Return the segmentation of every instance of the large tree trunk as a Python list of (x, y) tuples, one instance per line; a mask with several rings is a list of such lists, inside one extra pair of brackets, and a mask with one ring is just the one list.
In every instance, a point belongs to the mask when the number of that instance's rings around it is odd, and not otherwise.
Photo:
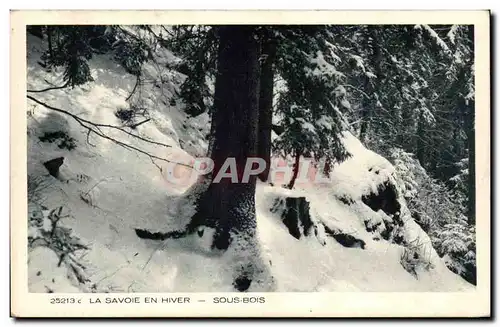
[(220, 38), (218, 57), (218, 72), (215, 83), (214, 112), (212, 119), (214, 138), (210, 156), (214, 162), (213, 179), (218, 173), (227, 158), (235, 158), (238, 176), (238, 183), (232, 183), (231, 178), (224, 178), (217, 183), (212, 182), (201, 196), (198, 202), (198, 210), (190, 225), (191, 230), (201, 225), (212, 227), (216, 230), (212, 247), (219, 249), (227, 249), (231, 243), (231, 235), (243, 235), (253, 239), (256, 225), (255, 212), (255, 198), (256, 176), (251, 176), (247, 183), (242, 183), (241, 179), (247, 158), (257, 156), (259, 68), (258, 60), (260, 52), (259, 43), (254, 36), (255, 28), (250, 26), (221, 26), (216, 28)]
[[(360, 120), (361, 118), (360, 127), (359, 138), (361, 142), (364, 142), (366, 137), (367, 132), (370, 118), (371, 110), (371, 100), (367, 95), (363, 95), (362, 102), (361, 115)], [(366, 77), (364, 79), (364, 88), (367, 94), (371, 94), (372, 90), (369, 79), (370, 78)]]
[(296, 150), (295, 154), (295, 158), (293, 174), (291, 179), (290, 182), (287, 187), (290, 189), (291, 189), (294, 187), (296, 180), (297, 179), (299, 170), (300, 162), (301, 151), (297, 150)]
[(263, 181), (267, 181), (270, 169), (271, 145), (272, 115), (274, 76), (273, 64), (276, 56), (276, 42), (267, 35), (264, 40), (262, 46), (262, 53), (261, 70), (260, 85), (259, 108), (259, 120), (258, 143), (258, 157), (264, 159), (266, 166), (264, 171), (258, 177)]
[(51, 61), (53, 58), (53, 53), (52, 36), (52, 27), (50, 26), (46, 26), (47, 37), (48, 39), (48, 43), (49, 57)]

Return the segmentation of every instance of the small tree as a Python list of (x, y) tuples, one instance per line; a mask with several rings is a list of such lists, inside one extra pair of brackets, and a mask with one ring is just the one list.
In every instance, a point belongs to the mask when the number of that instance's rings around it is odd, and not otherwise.
[(63, 75), (64, 85), (73, 87), (84, 84), (90, 81), (93, 81), (87, 61), (92, 58), (93, 50), (89, 43), (90, 37), (95, 32), (92, 26), (85, 27), (67, 26), (52, 26), (46, 30), (49, 42), (49, 49), (41, 56), (48, 66), (63, 66), (65, 70)]
[(281, 40), (278, 50), (278, 63), (279, 71), (285, 82), (286, 91), (282, 92), (278, 100), (277, 111), (281, 116), (285, 117), (282, 122), (284, 131), (274, 146), (275, 151), (285, 156), (293, 156), (295, 160), (294, 174), (288, 186), (292, 188), (297, 175), (300, 156), (311, 157), (318, 161), (325, 159), (327, 163), (342, 161), (349, 157), (340, 139), (340, 133), (348, 127), (341, 109), (349, 109), (349, 105), (345, 98), (345, 90), (340, 84), (345, 75), (338, 71), (335, 66), (336, 58), (331, 50), (332, 45), (324, 41), (327, 30), (324, 25), (291, 29), (284, 29), (279, 31)]

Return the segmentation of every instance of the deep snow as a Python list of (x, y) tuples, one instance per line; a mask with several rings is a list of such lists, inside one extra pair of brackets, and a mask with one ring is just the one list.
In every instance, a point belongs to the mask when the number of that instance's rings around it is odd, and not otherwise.
[[(207, 230), (201, 238), (196, 235), (176, 240), (156, 241), (140, 239), (135, 234), (134, 227), (163, 232), (182, 229), (194, 210), (179, 197), (187, 186), (177, 187), (165, 181), (165, 169), (161, 172), (147, 156), (125, 149), (94, 135), (87, 141), (87, 132), (75, 121), (27, 100), (28, 116), (28, 175), (42, 177), (46, 186), (40, 194), (42, 204), (50, 209), (63, 205), (72, 217), (61, 222), (91, 248), (80, 256), (80, 261), (86, 266), (90, 282), (83, 285), (68, 277), (68, 269), (63, 265), (58, 268), (58, 258), (50, 249), (39, 247), (30, 250), (28, 259), (29, 275), (29, 291), (34, 292), (128, 292), (233, 291), (231, 264), (235, 254), (210, 252), (209, 248), (211, 232)], [(420, 250), (432, 264), (430, 270), (418, 269), (416, 277), (406, 271), (400, 263), (403, 247), (389, 242), (366, 230), (365, 220), (374, 225), (390, 218), (381, 211), (375, 212), (361, 202), (361, 195), (376, 191), (380, 183), (397, 178), (393, 167), (387, 160), (368, 150), (352, 134), (345, 134), (344, 141), (352, 157), (333, 169), (330, 185), (299, 184), (294, 190), (258, 183), (256, 196), (258, 242), (264, 263), (268, 263), (276, 284), (273, 290), (280, 291), (447, 291), (472, 290), (473, 286), (448, 270), (432, 248), (428, 237), (411, 218), (403, 204), (404, 234), (407, 241), (418, 239)], [(205, 114), (192, 119), (187, 117), (179, 100), (172, 106), (171, 101), (184, 76), (154, 64), (146, 64), (145, 77), (153, 81), (160, 73), (164, 82), (159, 88), (150, 83), (142, 91), (143, 105), (149, 109), (152, 120), (138, 127), (136, 131), (140, 135), (171, 146), (167, 148), (142, 142), (117, 131), (108, 131), (113, 137), (171, 160), (185, 162), (206, 152), (210, 118)], [(134, 86), (136, 79), (104, 55), (93, 57), (90, 64), (95, 81), (81, 87), (37, 93), (32, 96), (48, 104), (71, 112), (91, 121), (115, 125), (121, 124), (113, 113), (119, 108), (128, 108), (126, 98)], [(311, 205), (311, 215), (314, 220), (352, 235), (366, 243), (365, 249), (344, 247), (319, 229), (318, 236), (304, 237), (298, 240), (291, 236), (277, 212), (269, 211), (277, 198), (305, 196)], [(46, 80), (56, 85), (61, 85), (61, 71), (47, 72), (37, 64), (43, 46), (38, 38), (28, 36), (28, 89), (42, 89), (48, 86)], [(78, 146), (72, 151), (59, 149), (55, 143), (44, 143), (38, 139), (45, 131), (67, 130)], [(42, 162), (64, 156), (60, 179), (49, 176)], [(177, 59), (172, 54), (165, 52), (159, 54), (159, 63)], [(355, 202), (347, 206), (339, 197), (348, 197)], [(156, 161), (158, 166), (165, 168), (165, 162)], [(81, 199), (83, 193), (88, 202)]]

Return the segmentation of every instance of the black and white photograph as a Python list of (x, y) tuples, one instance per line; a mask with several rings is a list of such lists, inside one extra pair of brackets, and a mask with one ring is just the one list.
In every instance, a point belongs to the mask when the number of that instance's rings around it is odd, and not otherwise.
[[(136, 293), (153, 293), (151, 301), (189, 303), (193, 298), (175, 295), (193, 292), (231, 292), (225, 296), (205, 298), (209, 303), (264, 305), (266, 293), (295, 292), (334, 293), (403, 292), (434, 292), (475, 293), (479, 284), (490, 285), (478, 272), (477, 226), (489, 223), (490, 216), (477, 215), (478, 174), (489, 186), (489, 167), (477, 168), (476, 151), (490, 152), (478, 140), (477, 110), (489, 111), (488, 104), (481, 109), (476, 102), (476, 67), (489, 63), (476, 62), (478, 34), (475, 24), (426, 22), (424, 14), (420, 23), (292, 24), (157, 24), (26, 24), (25, 37), (26, 64), (25, 99), (19, 100), (26, 129), (26, 218), (25, 244), (26, 285), (28, 293), (65, 294), (55, 302), (73, 304), (78, 293), (113, 295), (94, 298), (97, 303), (137, 303)], [(169, 292), (159, 300), (154, 295)]]

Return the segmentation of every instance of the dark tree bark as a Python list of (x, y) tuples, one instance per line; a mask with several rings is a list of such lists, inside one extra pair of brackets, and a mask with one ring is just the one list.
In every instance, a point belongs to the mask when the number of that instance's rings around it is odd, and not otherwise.
[(469, 173), (468, 178), (468, 225), (475, 225), (476, 221), (475, 212), (475, 150), (475, 137), (474, 116), (474, 112), (475, 102), (471, 101), (467, 106), (466, 129), (468, 148)]
[(260, 53), (260, 46), (255, 37), (255, 28), (250, 26), (221, 26), (216, 28), (220, 41), (218, 55), (218, 72), (215, 83), (214, 110), (212, 120), (214, 137), (210, 156), (214, 162), (212, 180), (216, 176), (227, 158), (234, 158), (236, 163), (238, 178), (238, 183), (233, 183), (230, 178), (224, 178), (218, 183), (211, 183), (205, 192), (199, 197), (197, 214), (193, 218), (189, 227), (191, 231), (201, 225), (215, 228), (216, 232), (214, 237), (213, 246), (218, 249), (227, 249), (231, 242), (230, 233), (237, 234), (244, 234), (250, 238), (254, 236), (256, 223), (255, 214), (255, 198), (256, 176), (251, 176), (247, 183), (240, 182), (247, 158), (257, 156), (259, 68), (258, 60)]
[(422, 167), (426, 168), (427, 166), (425, 160), (425, 151), (424, 134), (423, 119), (424, 121), (423, 115), (424, 114), (420, 113), (418, 119), (417, 125), (416, 144), (416, 156), (420, 163)]
[(300, 166), (299, 168), (301, 152), (302, 151), (296, 150), (295, 155), (295, 159), (294, 166), (293, 175), (287, 187), (291, 190), (294, 186), (298, 175), (299, 170)]
[(325, 165), (323, 169), (323, 175), (327, 177), (328, 177), (332, 169), (332, 160), (329, 158), (327, 158), (325, 162)]
[[(360, 130), (359, 137), (361, 142), (364, 142), (368, 128), (369, 120), (370, 120), (371, 108), (371, 99), (369, 98), (365, 95), (363, 95), (361, 113), (361, 117)], [(364, 77), (364, 88), (367, 92), (367, 94), (371, 94), (372, 92), (372, 88), (368, 77)]]
[(53, 57), (53, 53), (52, 36), (52, 27), (50, 26), (46, 26), (46, 31), (48, 40), (48, 44), (49, 56), (51, 60)]
[(370, 121), (373, 114), (375, 100), (374, 95), (377, 91), (377, 84), (381, 82), (382, 78), (381, 61), (381, 52), (378, 44), (378, 40), (374, 26), (367, 26), (367, 32), (368, 36), (367, 43), (367, 48), (372, 48), (372, 52), (369, 58), (370, 63), (374, 70), (377, 79), (374, 84), (367, 75), (366, 75), (363, 82), (365, 91), (369, 96), (364, 95), (362, 102), (361, 121), (360, 132), (360, 141), (364, 141), (368, 130)]
[(267, 181), (270, 169), (271, 147), (272, 115), (274, 76), (274, 70), (273, 65), (276, 55), (276, 42), (267, 35), (263, 39), (262, 48), (261, 73), (260, 82), (259, 109), (259, 121), (258, 144), (258, 157), (264, 159), (266, 166), (264, 171), (258, 177), (263, 181)]

